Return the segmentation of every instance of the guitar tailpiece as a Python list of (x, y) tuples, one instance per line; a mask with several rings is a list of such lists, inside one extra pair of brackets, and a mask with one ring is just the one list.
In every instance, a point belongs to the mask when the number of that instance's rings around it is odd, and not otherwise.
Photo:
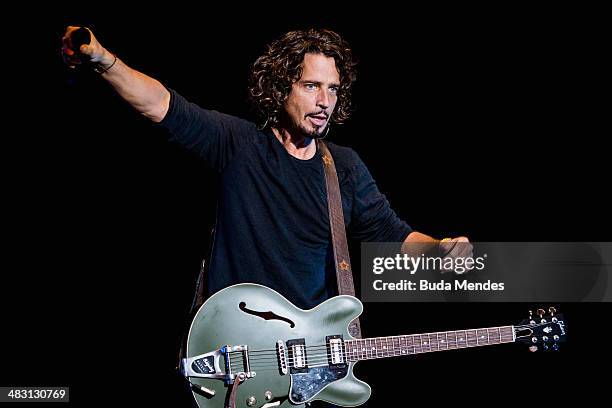
[[(181, 359), (180, 373), (187, 378), (193, 377), (200, 378), (210, 378), (223, 380), (227, 384), (233, 384), (238, 376), (244, 376), (245, 380), (256, 376), (256, 372), (250, 370), (250, 365), (248, 349), (247, 345), (232, 346), (227, 345), (217, 350), (192, 357)], [(232, 359), (229, 353), (241, 353), (243, 367), (243, 371), (232, 372)], [(223, 356), (225, 360), (224, 364), (225, 370), (222, 370), (220, 361)]]

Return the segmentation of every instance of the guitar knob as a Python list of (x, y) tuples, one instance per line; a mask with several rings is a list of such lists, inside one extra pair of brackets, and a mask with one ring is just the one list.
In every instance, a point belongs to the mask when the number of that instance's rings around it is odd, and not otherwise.
[(539, 318), (543, 318), (544, 314), (545, 314), (545, 310), (540, 308), (540, 309), (537, 310), (537, 314), (541, 317)]
[(542, 339), (545, 343), (546, 342), (550, 339), (546, 336), (543, 336)]
[(527, 311), (529, 312), (529, 319), (532, 319), (533, 313), (533, 311), (531, 310)]
[(554, 343), (552, 347), (553, 351), (558, 351), (559, 347), (558, 343)]
[(548, 309), (551, 316), (554, 316), (555, 312), (556, 314), (556, 310), (555, 308), (551, 306), (552, 307), (548, 307), (550, 308)]
[(557, 335), (555, 335), (554, 334), (553, 339), (555, 342), (559, 340), (559, 336)]
[(543, 350), (546, 351), (549, 349), (548, 345), (546, 344), (543, 345)]
[(538, 349), (538, 347), (536, 346), (530, 346), (529, 349), (530, 352), (536, 352)]
[(246, 401), (247, 406), (252, 407), (250, 406), (254, 406), (257, 402), (256, 398), (253, 396), (249, 396)]
[(537, 337), (532, 337), (532, 341), (533, 343), (537, 343)]

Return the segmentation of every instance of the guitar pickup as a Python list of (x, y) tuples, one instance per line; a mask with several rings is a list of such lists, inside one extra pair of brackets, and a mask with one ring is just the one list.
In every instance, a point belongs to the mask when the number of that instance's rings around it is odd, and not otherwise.
[(331, 366), (345, 366), (345, 351), (343, 339), (341, 335), (334, 335), (330, 336), (326, 336), (326, 340), (328, 356), (328, 364)]
[(306, 348), (305, 344), (305, 340), (303, 339), (294, 339), (286, 341), (289, 358), (289, 365), (291, 374), (308, 372), (308, 364)]

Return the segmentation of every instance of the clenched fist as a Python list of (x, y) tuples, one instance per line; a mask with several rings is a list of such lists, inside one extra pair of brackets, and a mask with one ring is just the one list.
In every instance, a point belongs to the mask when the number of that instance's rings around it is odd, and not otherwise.
[[(114, 55), (106, 50), (97, 40), (93, 33), (87, 28), (83, 28), (75, 26), (68, 26), (62, 38), (62, 49), (61, 49), (63, 60), (70, 68), (74, 68), (78, 65), (84, 63), (94, 63), (100, 66), (105, 67), (110, 66), (115, 59)], [(89, 43), (80, 45), (77, 50), (78, 41), (76, 37), (83, 36), (84, 32), (81, 30), (86, 30), (89, 35), (90, 39)]]

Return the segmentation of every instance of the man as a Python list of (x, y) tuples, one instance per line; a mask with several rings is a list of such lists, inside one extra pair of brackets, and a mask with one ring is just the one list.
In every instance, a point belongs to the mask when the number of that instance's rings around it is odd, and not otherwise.
[[(218, 171), (221, 180), (214, 242), (207, 278), (208, 295), (238, 282), (255, 282), (275, 289), (301, 308), (311, 308), (337, 293), (335, 270), (333, 262), (323, 164), (316, 140), (326, 136), (332, 122), (340, 124), (349, 118), (351, 86), (355, 79), (355, 65), (349, 45), (337, 34), (328, 30), (291, 31), (269, 46), (267, 52), (256, 61), (252, 68), (250, 94), (264, 124), (260, 129), (251, 122), (194, 105), (156, 80), (131, 68), (100, 44), (92, 33), (90, 42), (75, 50), (71, 40), (78, 27), (69, 26), (65, 32), (62, 51), (66, 63), (72, 67), (84, 61), (91, 62), (103, 78), (142, 115), (168, 129), (173, 139), (196, 153)], [(470, 256), (472, 245), (455, 245), (469, 240), (463, 237), (439, 241), (427, 235), (414, 231), (396, 215), (380, 192), (365, 165), (353, 150), (329, 143), (328, 147), (334, 159), (340, 185), (345, 223), (349, 236), (359, 241), (404, 242), (404, 250), (416, 254), (428, 250), (448, 257)]]
[[(65, 62), (72, 67), (85, 61), (92, 63), (96, 70), (136, 111), (169, 130), (173, 140), (195, 152), (219, 173), (220, 183), (214, 242), (205, 285), (209, 295), (227, 286), (241, 282), (254, 282), (273, 288), (299, 307), (308, 309), (337, 294), (336, 274), (333, 261), (323, 161), (316, 140), (327, 136), (331, 123), (341, 124), (349, 117), (351, 88), (355, 78), (355, 65), (349, 45), (336, 33), (326, 30), (293, 31), (274, 41), (252, 67), (250, 94), (263, 123), (261, 127), (242, 119), (198, 107), (152, 78), (131, 68), (100, 44), (92, 33), (90, 42), (75, 50), (71, 38), (79, 28), (71, 26), (64, 33), (62, 50)], [(340, 186), (345, 224), (348, 235), (357, 241), (404, 242), (403, 251), (417, 255), (426, 251), (449, 257), (471, 256), (471, 245), (455, 245), (459, 242), (469, 243), (466, 237), (461, 237), (443, 242), (413, 230), (397, 216), (377, 187), (365, 165), (353, 150), (330, 143), (328, 147), (334, 159)]]

